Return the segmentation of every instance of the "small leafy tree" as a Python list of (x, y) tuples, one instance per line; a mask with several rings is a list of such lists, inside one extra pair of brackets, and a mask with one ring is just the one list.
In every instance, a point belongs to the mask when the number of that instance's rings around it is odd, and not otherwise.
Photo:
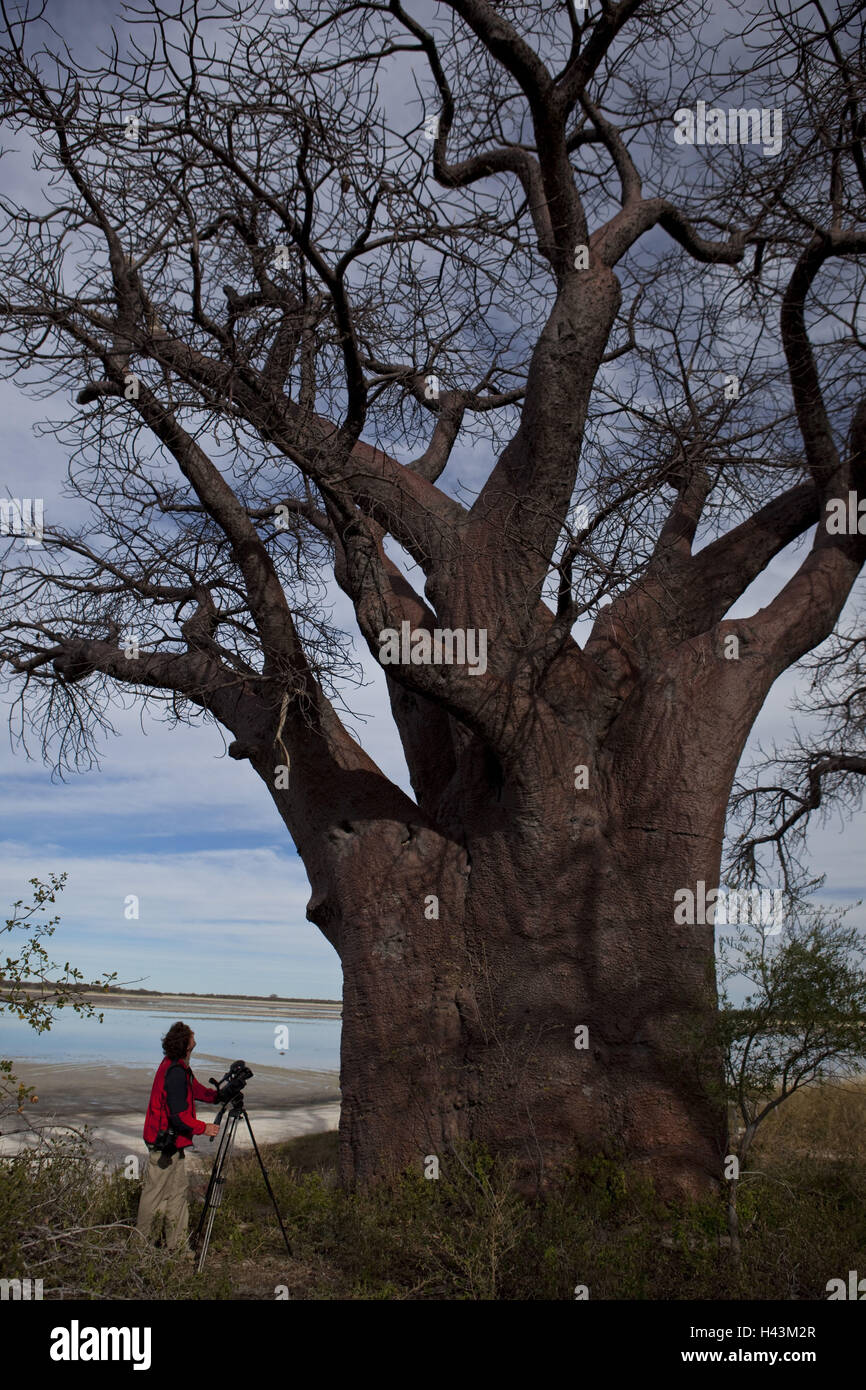
[[(730, 1145), (727, 1162), (736, 1159), (728, 1179), (728, 1225), (734, 1259), (738, 1261), (741, 1253), (737, 1200), (739, 1180), (760, 1124), (797, 1090), (817, 1081), (835, 1079), (860, 1071), (866, 1058), (866, 954), (860, 931), (844, 921), (850, 909), (832, 910), (795, 903), (792, 922), (780, 938), (742, 925), (719, 943), (720, 1016), (728, 1091), (744, 1126)], [(742, 976), (752, 989), (740, 1007), (734, 1007), (727, 990), (732, 981)]]
[[(53, 935), (60, 920), (58, 915), (40, 920), (47, 905), (55, 903), (57, 895), (65, 886), (67, 874), (60, 875), (50, 874), (48, 884), (36, 878), (29, 880), (33, 890), (32, 902), (26, 905), (23, 899), (12, 904), (12, 916), (5, 921), (2, 930), (10, 933), (23, 932), (24, 940), (13, 938), (20, 949), (17, 955), (7, 955), (3, 963), (3, 976), (0, 980), (0, 1013), (11, 1012), (39, 1033), (49, 1030), (58, 1011), (67, 1006), (83, 1016), (92, 1017), (96, 1008), (78, 992), (84, 976), (67, 961), (62, 967), (51, 961), (44, 942)], [(34, 1089), (19, 1082), (10, 1059), (0, 1058), (0, 1110), (5, 1109), (11, 1101), (21, 1110), (25, 1100), (37, 1101)], [(93, 987), (107, 991), (116, 974), (105, 974)]]

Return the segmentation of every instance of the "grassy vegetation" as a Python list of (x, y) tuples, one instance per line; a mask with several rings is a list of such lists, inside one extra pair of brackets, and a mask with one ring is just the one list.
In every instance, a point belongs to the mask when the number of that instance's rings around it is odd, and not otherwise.
[[(815, 1087), (795, 1096), (769, 1120), (740, 1187), (743, 1261), (736, 1270), (727, 1247), (723, 1198), (676, 1206), (663, 1204), (649, 1186), (612, 1158), (577, 1159), (544, 1203), (530, 1203), (515, 1192), (507, 1167), (472, 1146), (442, 1161), (440, 1180), (425, 1180), (419, 1170), (359, 1195), (342, 1192), (336, 1177), (336, 1134), (313, 1135), (262, 1149), (293, 1249), (288, 1259), (254, 1156), (237, 1155), (231, 1159), (226, 1196), (216, 1218), (208, 1261), (202, 1276), (162, 1250), (144, 1251), (134, 1227), (140, 1183), (96, 1173), (82, 1144), (48, 1149), (42, 1158), (3, 1161), (0, 1179), (0, 1276), (43, 1277), (45, 1297), (274, 1299), (281, 1285), (292, 1299), (574, 1299), (576, 1285), (587, 1285), (590, 1299), (826, 1299), (826, 1283), (862, 1263), (866, 1240), (866, 1084)], [(205, 1178), (193, 1181), (193, 1222), (199, 1211)]]

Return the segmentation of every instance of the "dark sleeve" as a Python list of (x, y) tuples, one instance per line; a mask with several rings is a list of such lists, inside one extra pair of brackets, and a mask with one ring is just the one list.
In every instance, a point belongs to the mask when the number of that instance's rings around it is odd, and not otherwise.
[(185, 1137), (194, 1138), (194, 1132), (180, 1117), (182, 1111), (186, 1109), (188, 1096), (186, 1074), (183, 1068), (179, 1066), (173, 1066), (166, 1071), (165, 1084), (166, 1101), (172, 1127), (177, 1134)]

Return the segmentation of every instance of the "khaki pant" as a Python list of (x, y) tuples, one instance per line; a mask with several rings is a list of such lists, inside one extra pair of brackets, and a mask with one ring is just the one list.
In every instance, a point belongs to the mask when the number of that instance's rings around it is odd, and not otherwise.
[(137, 1219), (137, 1228), (149, 1239), (156, 1241), (160, 1235), (164, 1217), (167, 1248), (176, 1250), (184, 1247), (188, 1228), (187, 1175), (182, 1148), (170, 1155), (154, 1150), (150, 1151), (148, 1164), (145, 1172)]

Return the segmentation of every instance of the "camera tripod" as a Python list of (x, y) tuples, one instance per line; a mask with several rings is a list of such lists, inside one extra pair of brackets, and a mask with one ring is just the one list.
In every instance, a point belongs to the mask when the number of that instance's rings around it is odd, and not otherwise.
[(219, 1143), (210, 1178), (201, 1215), (192, 1242), (193, 1249), (197, 1251), (196, 1273), (201, 1272), (205, 1261), (214, 1219), (223, 1197), (226, 1165), (231, 1154), (239, 1119), (244, 1118), (268, 1193), (271, 1199), (289, 1256), (292, 1252), (275, 1197), (253, 1133), (252, 1127), (244, 1103), (243, 1095), (240, 1091), (231, 1101), (225, 1101), (215, 1122), (219, 1124), (226, 1109), (230, 1108), (226, 1126), (220, 1135)]

